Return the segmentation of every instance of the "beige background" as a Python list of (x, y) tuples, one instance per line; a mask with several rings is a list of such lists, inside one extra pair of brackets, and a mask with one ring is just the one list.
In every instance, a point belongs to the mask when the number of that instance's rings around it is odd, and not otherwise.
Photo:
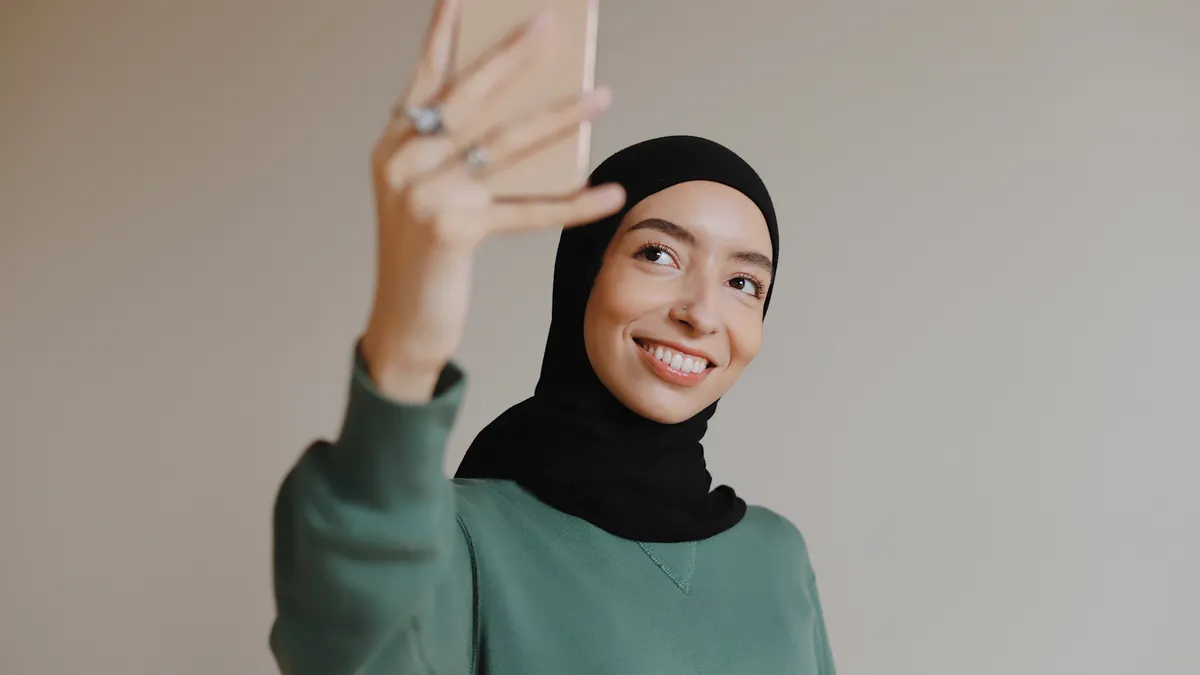
[[(596, 128), (596, 159), (628, 143), (661, 133), (696, 132), (730, 143), (760, 167), (776, 194), (783, 225), (782, 270), (763, 357), (723, 404), (708, 445), (715, 473), (757, 502), (780, 508), (806, 531), (815, 554), (841, 673), (890, 675), (1197, 674), (1200, 608), (1200, 298), (1200, 5), (1191, 0), (1104, 2), (1023, 1), (607, 0), (602, 8), (599, 80), (616, 88), (615, 110)], [(369, 303), (371, 227), (366, 152), (413, 58), (429, 6), (403, 0), (200, 2), (6, 0), (0, 18), (0, 457), (0, 673), (96, 675), (270, 674), (269, 510), (279, 479), (306, 443), (337, 428), (352, 343)], [(461, 355), (473, 382), (448, 463), (485, 421), (532, 388), (544, 339), (554, 236), (493, 241), (484, 253), (468, 336)]]

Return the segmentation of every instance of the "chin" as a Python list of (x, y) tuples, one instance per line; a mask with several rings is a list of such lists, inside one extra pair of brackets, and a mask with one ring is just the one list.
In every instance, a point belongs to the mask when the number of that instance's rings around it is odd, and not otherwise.
[(672, 392), (647, 392), (643, 390), (639, 395), (627, 396), (618, 395), (617, 398), (628, 408), (639, 415), (652, 421), (662, 424), (677, 424), (688, 420), (706, 408), (710, 402), (701, 404), (692, 400), (670, 400), (680, 398)]
[(655, 422), (666, 425), (671, 425), (680, 423), (688, 419), (693, 415), (681, 414), (675, 411), (664, 410), (657, 406), (644, 406), (640, 407), (628, 406), (632, 410), (641, 416)]

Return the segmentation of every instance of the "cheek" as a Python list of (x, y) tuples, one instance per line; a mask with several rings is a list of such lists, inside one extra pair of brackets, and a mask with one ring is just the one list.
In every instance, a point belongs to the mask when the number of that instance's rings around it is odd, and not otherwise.
[(603, 269), (596, 282), (589, 300), (588, 313), (592, 315), (597, 324), (603, 323), (613, 328), (626, 326), (651, 311), (655, 304), (656, 288), (639, 271), (623, 264), (611, 264)]
[(740, 317), (730, 322), (728, 327), (732, 362), (738, 369), (743, 368), (751, 362), (758, 354), (760, 350), (763, 336), (762, 328), (763, 324), (760, 316), (752, 316)]
[(635, 318), (637, 309), (630, 299), (632, 295), (620, 275), (614, 274), (612, 270), (602, 270), (594, 285), (586, 307), (584, 323), (585, 345), (594, 368), (601, 371), (611, 358), (611, 354), (624, 336), (625, 327)]

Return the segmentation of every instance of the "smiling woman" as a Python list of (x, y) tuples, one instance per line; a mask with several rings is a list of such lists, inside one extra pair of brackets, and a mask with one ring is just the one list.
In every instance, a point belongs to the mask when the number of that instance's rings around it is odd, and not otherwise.
[[(491, 197), (475, 139), (448, 138), (435, 106), (394, 121), (376, 154), (380, 253), (375, 308), (357, 354), (340, 438), (312, 444), (279, 489), (275, 525), (276, 619), (270, 642), (284, 674), (520, 673), (526, 675), (581, 673), (743, 675), (832, 675), (834, 668), (815, 576), (804, 538), (788, 520), (766, 508), (750, 506), (728, 485), (713, 489), (701, 442), (718, 402), (758, 354), (778, 261), (778, 229), (771, 199), (758, 174), (734, 152), (715, 142), (692, 136), (667, 136), (632, 145), (601, 163), (579, 194), (570, 199), (516, 204)], [(442, 475), (444, 451), (467, 381), (450, 356), (463, 327), (473, 247), (487, 234), (565, 222), (554, 266), (552, 317), (539, 381), (532, 396), (507, 410), (476, 437), (453, 481)], [(591, 98), (530, 122), (515, 138), (551, 137), (606, 104)], [(523, 73), (513, 51), (541, 49), (546, 24), (538, 23), (491, 58), (512, 58), (506, 70), (489, 62), (476, 73)], [(453, 32), (445, 1), (430, 43)], [(486, 117), (486, 105), (461, 107)]]
[[(692, 136), (669, 136), (637, 143), (608, 158), (592, 173), (591, 184), (619, 183), (628, 195), (626, 207), (600, 221), (562, 232), (555, 265), (552, 320), (535, 395), (508, 410), (477, 436), (458, 470), (458, 478), (510, 479), (554, 507), (620, 537), (640, 541), (675, 542), (704, 540), (736, 525), (746, 513), (746, 505), (729, 486), (712, 490), (701, 441), (718, 402), (758, 353), (778, 248), (778, 230), (772, 202), (760, 177), (742, 158), (716, 142)], [(708, 363), (701, 373), (683, 372), (686, 362), (694, 369), (698, 358)]]

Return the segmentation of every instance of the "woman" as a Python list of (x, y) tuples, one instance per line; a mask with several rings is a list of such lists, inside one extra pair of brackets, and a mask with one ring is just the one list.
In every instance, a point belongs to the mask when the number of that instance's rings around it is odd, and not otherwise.
[[(275, 528), (276, 619), (270, 643), (283, 673), (312, 675), (436, 673), (829, 674), (834, 670), (812, 568), (802, 536), (787, 520), (763, 508), (749, 507), (728, 487), (711, 490), (700, 441), (719, 398), (758, 353), (777, 260), (778, 235), (770, 196), (752, 168), (719, 144), (693, 137), (664, 137), (629, 147), (600, 164), (585, 189), (570, 199), (506, 204), (489, 198), (487, 172), (601, 112), (608, 99), (601, 92), (506, 127), (488, 119), (489, 103), (505, 93), (534, 60), (550, 57), (552, 23), (537, 20), (460, 80), (445, 82), (456, 9), (443, 1), (430, 30), (424, 59), (399, 115), (389, 125), (374, 153), (379, 229), (378, 277), (373, 312), (357, 351), (344, 427), (336, 443), (314, 443), (288, 475), (277, 498)], [(453, 482), (441, 474), (445, 446), (466, 382), (451, 358), (465, 322), (472, 254), (481, 239), (498, 231), (570, 224), (563, 232), (554, 269), (553, 318), (535, 396), (511, 408), (477, 436)]]

